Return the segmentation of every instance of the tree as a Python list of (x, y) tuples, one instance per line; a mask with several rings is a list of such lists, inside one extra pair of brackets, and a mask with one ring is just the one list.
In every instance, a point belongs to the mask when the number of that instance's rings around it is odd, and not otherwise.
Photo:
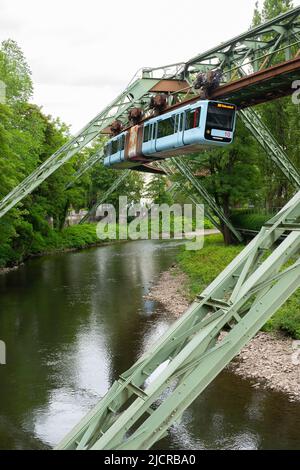
[[(286, 152), (293, 163), (299, 167), (299, 159), (298, 150), (300, 145), (299, 120), (299, 111), (300, 107), (293, 104), (289, 96), (258, 106), (257, 110), (260, 115), (276, 139)], [(265, 189), (264, 194), (265, 204), (266, 208), (277, 207), (281, 207), (286, 203), (294, 189), (279, 169), (266, 156), (260, 160), (261, 173), (264, 175), (264, 185)], [(256, 5), (252, 25), (258, 25), (269, 20), (278, 15), (287, 11), (293, 7), (292, 0), (265, 0), (260, 11), (257, 3)], [(285, 59), (284, 50), (275, 56), (274, 60), (282, 63)], [(268, 35), (264, 39), (269, 40)]]
[[(235, 140), (230, 146), (217, 148), (201, 154), (201, 173), (198, 177), (201, 182), (214, 198), (216, 202), (223, 210), (226, 216), (230, 219), (232, 209), (236, 207), (240, 207), (250, 202), (253, 204), (261, 199), (262, 185), (262, 181), (258, 165), (259, 155), (256, 142), (241, 122), (238, 122), (236, 132)], [(230, 231), (224, 223), (221, 223), (222, 231), (225, 243), (230, 244), (235, 242)], [(191, 164), (195, 174), (197, 175), (199, 164), (194, 157)]]
[(155, 204), (172, 204), (172, 199), (171, 195), (167, 191), (167, 181), (165, 176), (159, 175), (154, 175), (151, 179), (146, 186), (145, 196), (150, 199)]
[(33, 91), (33, 86), (31, 76), (31, 71), (27, 63), (23, 53), (16, 42), (11, 39), (2, 42), (0, 48), (0, 78), (6, 85), (6, 97), (8, 103), (12, 104), (18, 101), (27, 102), (32, 95)]

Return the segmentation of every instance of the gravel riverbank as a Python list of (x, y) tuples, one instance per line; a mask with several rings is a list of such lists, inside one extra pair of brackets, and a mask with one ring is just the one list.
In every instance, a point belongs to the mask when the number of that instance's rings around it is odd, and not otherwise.
[[(300, 401), (300, 365), (297, 360), (292, 360), (295, 355), (295, 343), (291, 338), (279, 333), (271, 333), (259, 332), (232, 362), (227, 367), (240, 376), (252, 380), (254, 388), (267, 388), (286, 393), (291, 401)], [(163, 273), (158, 281), (152, 288), (146, 297), (158, 301), (163, 307), (165, 311), (171, 314), (176, 318), (183, 314), (189, 304), (184, 292), (185, 287), (187, 283), (187, 276), (181, 272), (179, 268), (175, 266), (168, 271)]]

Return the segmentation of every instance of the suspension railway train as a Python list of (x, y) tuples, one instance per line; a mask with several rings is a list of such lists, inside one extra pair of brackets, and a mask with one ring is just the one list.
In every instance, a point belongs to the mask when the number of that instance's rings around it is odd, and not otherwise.
[(145, 170), (149, 163), (166, 158), (198, 152), (213, 145), (218, 146), (228, 145), (233, 141), (236, 117), (236, 105), (214, 101), (202, 100), (191, 104), (179, 107), (168, 112), (144, 121), (143, 123), (133, 126), (122, 132), (108, 141), (104, 149), (104, 165), (111, 168), (122, 169), (128, 168)]

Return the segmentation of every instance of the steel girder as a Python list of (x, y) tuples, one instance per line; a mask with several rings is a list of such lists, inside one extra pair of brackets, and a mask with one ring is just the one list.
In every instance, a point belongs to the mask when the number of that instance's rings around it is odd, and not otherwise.
[[(191, 184), (193, 189), (200, 195), (201, 199), (207, 206), (206, 212), (209, 218), (216, 227), (216, 228), (220, 230), (220, 225), (212, 215), (213, 214), (228, 227), (237, 240), (241, 242), (242, 238), (238, 231), (234, 227), (223, 211), (214, 200), (213, 198), (206, 189), (201, 183), (194, 175), (191, 170), (188, 164), (183, 157), (177, 157), (171, 159), (171, 163), (187, 180)], [(184, 189), (191, 198), (193, 191), (191, 192), (185, 184)]]
[[(169, 188), (169, 192), (181, 192), (185, 194), (195, 205), (203, 204), (205, 202), (202, 198), (198, 190), (194, 186), (194, 192), (191, 188), (191, 184), (187, 178), (182, 185), (177, 182), (173, 182), (171, 187)], [(208, 203), (205, 208), (205, 215), (219, 231), (221, 231), (221, 227), (219, 219), (214, 214), (210, 209)], [(174, 176), (178, 170), (174, 165), (172, 165), (170, 161), (164, 161), (158, 163), (164, 170), (166, 174), (170, 177)]]
[[(260, 232), (195, 301), (154, 346), (147, 351), (128, 371), (122, 374), (99, 403), (59, 444), (58, 449), (108, 449), (131, 450), (148, 449), (165, 435), (170, 426), (180, 419), (184, 411), (248, 342), (272, 315), (300, 286), (300, 191), (290, 202), (272, 219), (262, 228)], [(287, 234), (285, 239), (280, 238), (283, 233)], [(230, 330), (224, 333), (224, 327)]]
[(101, 131), (112, 123), (116, 119), (124, 118), (129, 108), (140, 104), (141, 99), (146, 99), (149, 92), (160, 80), (158, 79), (143, 78), (137, 80), (133, 83), (120, 95), (88, 124), (73, 138), (63, 146), (30, 175), (26, 178), (0, 202), (0, 218), (37, 187), (55, 171), (70, 159), (96, 137)]
[(96, 163), (100, 163), (103, 161), (104, 157), (103, 149), (102, 148), (90, 156), (87, 160), (78, 170), (73, 176), (71, 181), (67, 184), (65, 189), (67, 189), (71, 188), (78, 179), (85, 173), (93, 167)]
[(102, 195), (100, 197), (97, 201), (84, 217), (80, 220), (80, 224), (84, 223), (91, 217), (96, 214), (96, 212), (99, 206), (104, 203), (107, 199), (119, 186), (129, 175), (130, 174), (130, 170), (126, 170), (122, 171), (120, 176), (115, 180), (106, 192)]
[[(183, 193), (192, 201), (195, 206), (203, 204), (205, 202), (207, 202), (205, 209), (205, 215), (220, 232), (221, 228), (220, 222), (218, 218), (214, 213), (209, 206), (208, 202), (204, 200), (196, 187), (194, 187), (194, 192), (191, 188), (191, 184), (188, 179), (182, 183), (184, 184), (179, 184), (179, 182), (173, 182), (167, 191), (171, 193), (179, 192)], [(166, 175), (170, 178), (175, 175), (178, 170), (173, 164), (172, 166), (172, 161), (165, 160), (160, 162), (156, 162), (156, 165), (160, 167), (165, 171)], [(185, 173), (181, 175), (185, 177)]]
[(276, 140), (255, 110), (250, 108), (239, 111), (239, 115), (245, 125), (263, 148), (268, 156), (283, 173), (291, 184), (298, 189), (300, 188), (300, 174), (289, 158), (284, 150)]
[(202, 72), (217, 68), (221, 68), (224, 73), (224, 78), (226, 82), (237, 79), (240, 75), (252, 73), (270, 67), (278, 62), (278, 53), (284, 52), (286, 61), (295, 57), (299, 53), (300, 43), (300, 6), (284, 13), (261, 25), (253, 28), (245, 33), (238, 36), (193, 58), (186, 63), (183, 78), (192, 83), (194, 74), (201, 71)]
[[(214, 68), (221, 68), (225, 73), (226, 81), (230, 81), (242, 75), (251, 73), (256, 70), (269, 67), (276, 59), (277, 52), (284, 51), (286, 60), (290, 59), (296, 55), (295, 51), (300, 40), (300, 6), (290, 11), (221, 45), (193, 58), (186, 63), (173, 64), (161, 67), (144, 69), (136, 75), (125, 91), (100, 113), (80, 132), (54, 154), (6, 196), (0, 203), (0, 218), (6, 213), (54, 172), (88, 144), (115, 120), (120, 118), (126, 120), (125, 115), (129, 108), (137, 105), (143, 107), (150, 102), (149, 91), (163, 79), (186, 80), (191, 84), (195, 73), (199, 71), (204, 71)], [(93, 159), (85, 164), (85, 171), (94, 164)], [(143, 78), (137, 78), (140, 74)]]

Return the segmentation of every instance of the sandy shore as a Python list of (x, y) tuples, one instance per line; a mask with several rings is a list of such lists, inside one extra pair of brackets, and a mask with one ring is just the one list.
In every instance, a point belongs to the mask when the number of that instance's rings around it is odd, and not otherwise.
[[(292, 359), (294, 352), (293, 345), (294, 343), (292, 339), (279, 333), (269, 333), (259, 332), (232, 362), (227, 367), (235, 373), (244, 378), (250, 379), (253, 383), (253, 387), (258, 388), (266, 388), (286, 393), (291, 401), (300, 400), (300, 364), (293, 364)], [(150, 292), (146, 297), (158, 301), (163, 307), (165, 311), (177, 317), (185, 311), (189, 304), (184, 293), (184, 287), (187, 282), (187, 278), (185, 274), (180, 271), (178, 267), (173, 267), (168, 271), (163, 273), (158, 281), (152, 288)]]

